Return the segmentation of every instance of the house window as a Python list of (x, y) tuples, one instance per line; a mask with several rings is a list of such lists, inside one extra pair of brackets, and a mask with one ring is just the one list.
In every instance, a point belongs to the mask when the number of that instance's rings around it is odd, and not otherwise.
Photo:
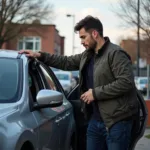
[(23, 50), (21, 49), (28, 50), (26, 49), (30, 50), (37, 51), (41, 50), (41, 38), (39, 37), (22, 37), (24, 38), (20, 38), (18, 44), (18, 50)]

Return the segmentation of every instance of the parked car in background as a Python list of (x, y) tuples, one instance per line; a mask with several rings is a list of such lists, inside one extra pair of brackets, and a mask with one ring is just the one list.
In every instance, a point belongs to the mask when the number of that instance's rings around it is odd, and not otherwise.
[(78, 70), (76, 71), (71, 71), (73, 77), (78, 77), (79, 79), (79, 71)]
[(53, 72), (58, 71), (59, 71), (61, 70), (53, 67), (50, 67)]
[(75, 80), (72, 76), (72, 73), (69, 71), (56, 71), (54, 72), (57, 78), (61, 84), (65, 92), (68, 94), (77, 84)]
[(137, 84), (137, 81), (138, 77), (136, 75), (134, 78), (135, 84)]
[(141, 93), (146, 94), (147, 90), (148, 78), (146, 77), (136, 77), (135, 82), (137, 88)]
[(79, 71), (71, 71), (72, 75), (72, 77), (75, 81), (75, 87), (78, 83), (79, 85)]
[(16, 51), (11, 51), (1, 50), (0, 53), (0, 118), (0, 150), (65, 150), (71, 150), (76, 147), (74, 147), (76, 139), (76, 127), (74, 118), (74, 114), (72, 104), (67, 100), (61, 85), (54, 74), (51, 69), (35, 59), (28, 59), (25, 55), (21, 55)]

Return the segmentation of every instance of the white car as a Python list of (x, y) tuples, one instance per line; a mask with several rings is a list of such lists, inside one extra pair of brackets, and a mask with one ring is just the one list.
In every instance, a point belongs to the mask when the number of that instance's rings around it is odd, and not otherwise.
[(65, 92), (68, 93), (71, 91), (72, 88), (73, 90), (74, 82), (72, 78), (72, 73), (68, 71), (56, 71), (54, 72), (57, 78), (60, 82)]
[(146, 94), (147, 87), (148, 81), (147, 77), (137, 77), (135, 81), (136, 86), (138, 90), (142, 92), (144, 94)]

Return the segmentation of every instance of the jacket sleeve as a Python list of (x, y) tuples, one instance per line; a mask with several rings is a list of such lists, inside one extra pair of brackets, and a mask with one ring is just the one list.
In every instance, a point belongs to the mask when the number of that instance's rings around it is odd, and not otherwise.
[(66, 56), (51, 54), (44, 52), (39, 52), (41, 53), (41, 57), (38, 59), (41, 61), (45, 64), (52, 67), (58, 68), (58, 69), (71, 71), (72, 70), (79, 70), (80, 61), (81, 59), (82, 53), (80, 54), (75, 55), (71, 56)]
[(131, 90), (133, 88), (135, 88), (134, 80), (134, 76), (133, 73), (131, 60), (130, 60), (125, 52), (121, 50), (117, 50), (109, 55), (109, 60), (110, 68), (114, 77), (114, 79), (116, 80), (109, 84), (97, 87), (94, 89), (93, 90), (93, 94), (95, 99), (98, 100), (107, 100), (119, 97), (120, 96)]

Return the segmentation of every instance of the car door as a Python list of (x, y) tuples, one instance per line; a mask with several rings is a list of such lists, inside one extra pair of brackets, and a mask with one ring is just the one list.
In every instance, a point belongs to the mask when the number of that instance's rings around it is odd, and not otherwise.
[(58, 86), (61, 92), (64, 93), (64, 97), (63, 104), (62, 106), (64, 111), (63, 111), (61, 116), (62, 120), (60, 126), (60, 150), (67, 150), (72, 148), (70, 147), (75, 148), (75, 141), (76, 143), (75, 133), (76, 129), (75, 124), (73, 108), (70, 102), (66, 99), (65, 92), (65, 91), (62, 86), (58, 79), (54, 74), (55, 73), (52, 73), (50, 69), (47, 69), (51, 72), (52, 76), (53, 79)]
[[(69, 101), (70, 101), (74, 108), (74, 114), (77, 127), (78, 139), (77, 149), (80, 150), (86, 150), (86, 146), (85, 148), (86, 142), (86, 129), (88, 124), (85, 120), (83, 114), (81, 112), (81, 104), (79, 94), (79, 85), (77, 85), (69, 94), (67, 97)], [(147, 121), (148, 113), (147, 108), (145, 102), (145, 101), (142, 96), (140, 92), (137, 89), (137, 94), (139, 105), (139, 112), (138, 112), (135, 120), (134, 121), (132, 132), (132, 136), (130, 145), (130, 149), (128, 150), (134, 150), (135, 146), (140, 138), (144, 135), (145, 130)]]
[[(49, 108), (52, 110), (57, 112), (57, 116), (55, 120), (55, 124), (57, 124), (58, 128), (57, 133), (59, 136), (59, 142), (57, 144), (60, 148), (58, 149), (63, 150), (68, 150), (70, 143), (70, 138), (73, 131), (72, 130), (73, 127), (72, 127), (75, 122), (72, 121), (74, 121), (73, 114), (73, 109), (71, 104), (66, 98), (64, 94), (63, 104), (59, 107), (55, 108)], [(43, 64), (41, 64), (40, 67), (41, 71), (41, 75), (43, 74), (44, 78), (45, 77), (47, 85), (46, 84), (46, 88), (56, 90), (62, 93), (64, 93), (64, 92), (61, 87), (58, 81), (53, 72), (52, 72), (50, 68), (49, 68)], [(55, 132), (54, 134), (56, 134)]]
[(77, 150), (86, 150), (86, 132), (88, 124), (87, 120), (85, 120), (84, 115), (81, 111), (81, 103), (80, 98), (79, 85), (78, 85), (67, 95), (67, 99), (69, 100), (73, 107), (74, 116), (77, 130), (76, 133), (77, 131), (77, 144), (76, 146)]
[[(58, 119), (57, 117), (59, 113), (58, 112), (53, 110), (50, 108), (41, 108), (43, 109), (35, 110), (33, 108), (32, 114), (33, 112), (34, 117), (37, 122), (38, 126), (37, 130), (38, 132), (38, 140), (39, 138), (38, 144), (39, 150), (59, 150), (59, 128), (57, 120)], [(36, 96), (39, 90), (40, 91), (42, 89), (46, 89), (46, 86), (47, 84), (45, 80), (41, 75), (40, 69), (39, 65), (41, 65), (35, 61), (31, 61), (29, 65), (29, 77), (28, 75), (29, 80), (30, 90), (29, 89), (32, 101), (31, 107), (33, 106), (36, 101)]]
[(148, 117), (148, 112), (145, 101), (142, 95), (138, 89), (137, 92), (137, 96), (139, 104), (139, 110), (137, 114), (136, 119), (134, 120), (132, 132), (131, 142), (130, 145), (129, 150), (134, 150), (135, 147), (140, 138), (143, 136), (145, 131)]

